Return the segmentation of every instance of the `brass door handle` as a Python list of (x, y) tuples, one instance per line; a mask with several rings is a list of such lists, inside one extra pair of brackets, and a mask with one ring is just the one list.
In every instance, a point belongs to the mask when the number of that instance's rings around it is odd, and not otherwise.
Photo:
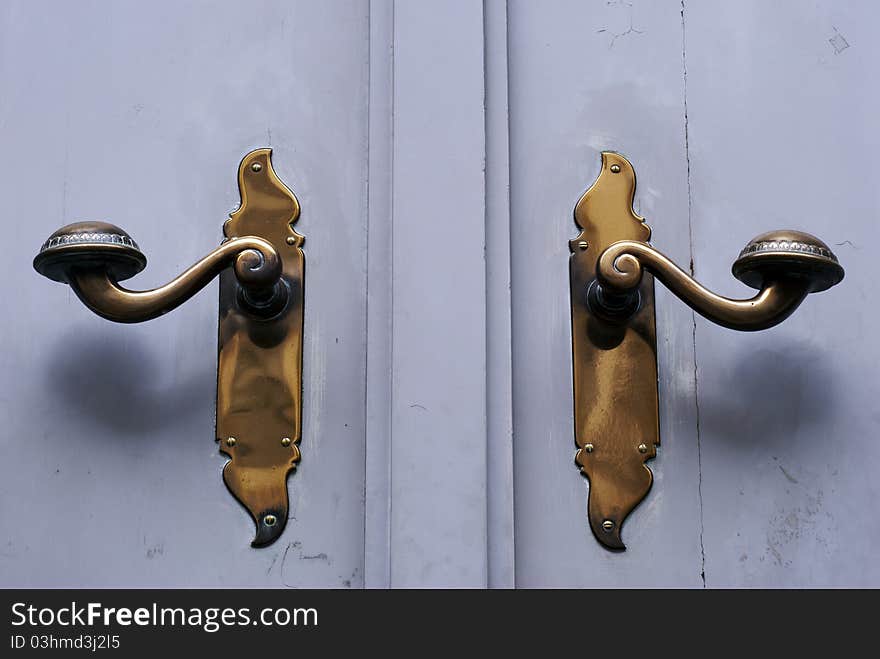
[(83, 222), (67, 225), (50, 236), (33, 261), (36, 271), (52, 280), (68, 283), (87, 308), (112, 321), (127, 323), (146, 321), (176, 308), (208, 284), (216, 275), (220, 277), (216, 435), (220, 450), (229, 457), (222, 474), (229, 491), (247, 508), (257, 526), (253, 546), (268, 545), (280, 536), (288, 519), (287, 476), (300, 460), (299, 446), (302, 430), (302, 372), (305, 262), (302, 247), (305, 238), (292, 229), (301, 211), (295, 195), (278, 177), (272, 165), (270, 149), (265, 148), (246, 153), (238, 168), (238, 181), (241, 204), (224, 224), (225, 242), (167, 284), (152, 290), (129, 291), (118, 284), (146, 268), (146, 258), (131, 237), (119, 227), (104, 222)]
[(791, 230), (764, 233), (748, 243), (732, 266), (734, 277), (760, 292), (749, 299), (732, 299), (718, 295), (704, 287), (663, 254), (644, 241), (618, 241), (606, 248), (598, 257), (595, 282), (589, 292), (590, 302), (596, 312), (611, 320), (621, 320), (633, 313), (638, 303), (638, 290), (645, 268), (694, 310), (713, 322), (731, 329), (749, 331), (766, 329), (780, 323), (793, 313), (809, 293), (824, 291), (842, 280), (845, 272), (827, 245), (810, 234)]
[(282, 260), (272, 244), (257, 236), (247, 236), (228, 240), (168, 283), (152, 290), (132, 291), (119, 286), (118, 282), (132, 277), (146, 268), (146, 258), (129, 234), (117, 226), (102, 222), (79, 222), (62, 227), (49, 237), (34, 260), (34, 268), (41, 274), (53, 280), (69, 284), (82, 302), (95, 313), (109, 320), (124, 323), (135, 323), (149, 320), (171, 311), (194, 295), (231, 264), (242, 290), (241, 303), (252, 314), (263, 317), (277, 313), (284, 305), (287, 290), (282, 281)]
[(660, 441), (657, 355), (653, 280), (655, 276), (690, 307), (713, 322), (736, 330), (758, 330), (772, 327), (787, 318), (810, 293), (826, 290), (843, 280), (844, 271), (827, 245), (813, 236), (797, 231), (775, 231), (754, 238), (741, 252), (731, 268), (735, 277), (759, 291), (753, 298), (737, 300), (714, 294), (649, 244), (651, 229), (633, 210), (636, 179), (632, 164), (619, 153), (603, 152), (600, 176), (578, 201), (573, 216), (581, 232), (570, 244), (570, 291), (572, 322), (574, 425), (577, 452), (574, 460), (589, 482), (588, 520), (595, 536), (607, 548), (623, 550), (621, 524), (651, 489), (653, 475), (644, 462), (654, 457)]

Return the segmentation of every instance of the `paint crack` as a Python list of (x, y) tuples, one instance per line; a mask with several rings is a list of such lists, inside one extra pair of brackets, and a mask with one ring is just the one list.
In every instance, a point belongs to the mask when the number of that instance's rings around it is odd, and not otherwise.
[[(704, 512), (702, 482), (702, 467), (700, 414), (698, 384), (697, 344), (696, 335), (697, 329), (696, 314), (692, 310), (692, 338), (694, 361), (693, 377), (694, 391), (695, 424), (698, 467), (698, 492), (700, 527), (699, 536), (700, 541), (701, 567), (700, 575), (703, 588), (706, 588), (706, 560), (704, 540)], [(687, 99), (686, 29), (685, 14), (685, 1), (681, 0), (682, 51), (684, 132), (688, 205), (687, 212), (690, 249), (690, 276), (695, 276), (693, 237), (691, 167), (689, 148), (689, 121)]]

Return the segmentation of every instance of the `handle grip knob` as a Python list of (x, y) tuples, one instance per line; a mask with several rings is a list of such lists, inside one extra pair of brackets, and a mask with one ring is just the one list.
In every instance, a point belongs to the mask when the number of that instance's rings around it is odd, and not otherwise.
[(58, 229), (45, 241), (33, 263), (35, 269), (45, 277), (63, 283), (69, 283), (71, 271), (75, 269), (98, 269), (106, 271), (115, 281), (122, 281), (130, 278), (142, 271), (146, 267), (147, 259), (131, 236), (118, 226), (109, 223), (96, 221), (89, 221), (70, 224)]
[(791, 230), (778, 230), (759, 235), (751, 240), (743, 249), (732, 267), (732, 272), (735, 277), (752, 288), (761, 289), (766, 283), (784, 278), (791, 279), (799, 279), (808, 282), (808, 292), (812, 293), (824, 291), (840, 282), (844, 276), (844, 271), (830, 248), (822, 241), (807, 233)]

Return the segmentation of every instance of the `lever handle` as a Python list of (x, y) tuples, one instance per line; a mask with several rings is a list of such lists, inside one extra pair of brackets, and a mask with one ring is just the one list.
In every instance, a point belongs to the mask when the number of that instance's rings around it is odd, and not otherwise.
[(53, 280), (69, 284), (83, 303), (98, 315), (115, 322), (134, 323), (152, 319), (172, 310), (193, 296), (229, 265), (233, 265), (241, 289), (238, 302), (251, 314), (261, 317), (274, 316), (284, 307), (287, 297), (287, 288), (282, 279), (282, 259), (271, 243), (254, 235), (229, 239), (167, 284), (151, 290), (132, 291), (119, 286), (118, 282), (134, 276), (146, 267), (146, 258), (129, 234), (117, 226), (103, 222), (79, 222), (62, 227), (48, 238), (33, 261), (34, 268), (41, 274)]
[(631, 316), (639, 306), (639, 286), (645, 268), (694, 310), (713, 322), (731, 329), (749, 331), (766, 329), (780, 323), (793, 313), (809, 293), (824, 291), (840, 282), (845, 272), (827, 245), (811, 234), (790, 230), (763, 233), (748, 243), (732, 266), (733, 276), (759, 292), (750, 299), (732, 299), (718, 295), (704, 287), (663, 254), (645, 242), (625, 240), (612, 243), (597, 257), (596, 280), (589, 290), (589, 303), (596, 313), (609, 320), (622, 320)]

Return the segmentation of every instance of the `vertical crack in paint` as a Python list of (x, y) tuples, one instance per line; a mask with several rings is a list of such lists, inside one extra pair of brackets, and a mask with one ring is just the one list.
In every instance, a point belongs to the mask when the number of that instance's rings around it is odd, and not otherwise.
[[(687, 213), (688, 221), (690, 259), (690, 276), (695, 276), (692, 210), (691, 166), (689, 148), (689, 123), (687, 99), (686, 29), (685, 20), (685, 1), (681, 0), (682, 52), (684, 128), (686, 167), (687, 171), (686, 179), (687, 183), (688, 205)], [(700, 535), (701, 568), (700, 575), (703, 588), (706, 587), (704, 534), (704, 518), (702, 484), (701, 435), (700, 420), (696, 334), (697, 328), (695, 312), (691, 311), (692, 319), (692, 337), (694, 360), (693, 378), (694, 386), (694, 398), (698, 468), (698, 493), (700, 520)]]

